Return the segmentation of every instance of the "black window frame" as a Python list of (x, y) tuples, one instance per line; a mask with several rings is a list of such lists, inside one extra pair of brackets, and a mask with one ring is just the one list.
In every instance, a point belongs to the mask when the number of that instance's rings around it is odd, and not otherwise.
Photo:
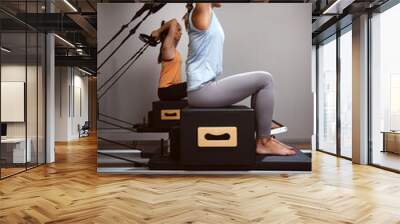
[[(352, 32), (352, 22), (349, 22), (349, 18), (351, 21), (351, 16), (343, 18), (344, 22), (342, 22), (343, 26), (342, 28), (339, 24), (341, 22), (339, 19), (338, 24), (335, 24), (336, 28), (336, 32), (318, 41), (316, 45), (316, 150), (321, 152), (341, 158), (348, 160), (352, 160), (352, 158), (342, 155), (341, 150), (341, 119), (340, 117), (341, 113), (340, 102), (341, 104), (340, 84), (341, 84), (340, 49), (341, 36), (348, 32)], [(320, 78), (319, 69), (319, 49), (320, 45), (325, 44), (332, 41), (336, 41), (336, 153), (329, 152), (319, 147), (319, 129), (320, 131), (319, 122), (319, 116), (320, 112), (319, 107), (319, 76)]]

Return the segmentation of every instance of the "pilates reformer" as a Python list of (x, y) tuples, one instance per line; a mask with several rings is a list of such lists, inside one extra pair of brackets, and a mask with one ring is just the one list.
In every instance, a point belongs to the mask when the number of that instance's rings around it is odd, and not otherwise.
[[(292, 156), (258, 155), (254, 152), (256, 147), (254, 134), (255, 130), (255, 114), (253, 109), (243, 106), (233, 106), (226, 108), (190, 108), (185, 100), (179, 101), (161, 101), (153, 102), (152, 109), (140, 124), (134, 124), (99, 112), (98, 121), (113, 127), (140, 134), (159, 133), (164, 133), (168, 134), (168, 139), (160, 138), (158, 144), (150, 146), (134, 142), (130, 144), (119, 142), (102, 137), (98, 137), (99, 141), (129, 149), (129, 158), (111, 153), (107, 150), (99, 150), (97, 154), (126, 162), (132, 165), (124, 167), (98, 167), (97, 172), (102, 173), (158, 174), (174, 175), (185, 174), (205, 174), (209, 175), (232, 174), (258, 174), (311, 172), (311, 154), (307, 154), (299, 150)], [(106, 94), (134, 64), (148, 48), (157, 46), (159, 43), (150, 36), (141, 33), (138, 38), (144, 42), (143, 46), (118, 68), (98, 89), (98, 100), (100, 101)], [(166, 4), (145, 4), (143, 8), (126, 24), (102, 47), (98, 53), (102, 52), (136, 19), (148, 10), (146, 15), (129, 33), (123, 40), (100, 65), (99, 70), (137, 30), (141, 23), (150, 15), (161, 9)], [(287, 127), (274, 120), (271, 135), (278, 135), (288, 131)]]
[[(169, 140), (161, 139), (158, 147), (148, 150), (144, 147), (132, 153), (131, 163), (135, 164), (131, 167), (115, 168), (98, 168), (98, 172), (103, 173), (161, 174), (251, 174), (288, 173), (307, 172), (311, 171), (311, 157), (300, 150), (293, 156), (255, 155), (254, 122), (255, 117), (253, 109), (243, 106), (234, 106), (227, 108), (191, 108), (187, 106), (187, 102), (183, 100), (170, 102), (162, 101), (153, 102), (153, 110), (149, 112), (147, 121), (133, 126), (133, 130), (139, 133), (168, 133)], [(288, 129), (274, 120), (274, 135), (285, 133)]]

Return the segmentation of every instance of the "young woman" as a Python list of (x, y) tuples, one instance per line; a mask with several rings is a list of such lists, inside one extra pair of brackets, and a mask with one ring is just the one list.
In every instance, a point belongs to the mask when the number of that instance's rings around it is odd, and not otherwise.
[(295, 150), (273, 138), (270, 135), (274, 105), (274, 91), (273, 80), (271, 74), (261, 71), (251, 72), (234, 75), (217, 81), (217, 77), (222, 74), (223, 47), (225, 35), (222, 27), (213, 9), (221, 7), (221, 3), (197, 3), (193, 9), (188, 5), (188, 13), (185, 17), (189, 36), (189, 52), (186, 64), (186, 68), (188, 88), (188, 97), (189, 105), (197, 107), (223, 107), (232, 105), (252, 95), (251, 103), (256, 112), (257, 132), (257, 144), (256, 153), (261, 154), (290, 155), (295, 154)]
[(181, 81), (181, 56), (177, 48), (179, 42), (182, 34), (181, 31), (181, 27), (178, 22), (174, 19), (173, 19), (165, 23), (163, 22), (160, 28), (152, 32), (151, 36), (157, 40), (160, 40), (161, 44), (160, 51), (158, 58), (158, 63), (161, 64), (161, 69), (158, 93), (160, 100), (169, 101), (173, 101), (182, 99), (187, 96), (187, 87), (186, 83)]

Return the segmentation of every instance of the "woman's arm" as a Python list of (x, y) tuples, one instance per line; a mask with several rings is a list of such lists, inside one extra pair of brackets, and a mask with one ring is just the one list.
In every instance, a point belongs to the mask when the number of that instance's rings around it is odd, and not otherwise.
[(151, 36), (157, 40), (157, 41), (160, 40), (160, 37), (162, 33), (170, 28), (173, 24), (173, 23), (177, 24), (177, 23), (176, 19), (171, 19), (171, 20), (165, 23), (159, 28), (151, 32)]
[(178, 27), (179, 25), (176, 19), (172, 19), (166, 23), (158, 29), (152, 32), (151, 36), (158, 40), (160, 39), (160, 35), (164, 32), (166, 31), (168, 32), (162, 44), (161, 54), (162, 60), (170, 60), (174, 59), (175, 55), (175, 48), (176, 50), (175, 44), (175, 40), (174, 40), (176, 32), (178, 31)]
[(211, 9), (212, 3), (197, 3), (194, 9), (194, 11), (192, 15), (192, 22), (196, 29), (201, 30), (207, 30), (211, 21)]

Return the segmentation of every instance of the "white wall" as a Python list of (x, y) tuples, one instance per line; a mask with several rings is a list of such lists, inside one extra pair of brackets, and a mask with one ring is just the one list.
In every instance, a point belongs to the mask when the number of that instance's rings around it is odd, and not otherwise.
[(64, 141), (68, 140), (68, 125), (67, 121), (69, 116), (68, 111), (69, 104), (68, 102), (69, 98), (68, 93), (69, 78), (68, 73), (68, 67), (56, 67), (55, 72), (55, 141)]
[[(253, 3), (238, 4), (223, 4), (223, 8), (215, 10), (223, 26), (226, 37), (224, 49), (224, 74), (227, 76), (247, 71), (264, 70), (273, 74), (276, 84), (276, 105), (274, 119), (286, 124), (289, 128), (289, 132), (281, 137), (288, 141), (310, 142), (313, 128), (313, 98), (311, 88), (311, 4), (275, 4)], [(158, 48), (152, 48), (147, 51), (117, 84), (110, 91), (99, 104), (99, 111), (130, 122), (140, 122), (151, 108), (151, 102), (157, 100), (156, 94), (158, 83), (160, 67), (157, 63)], [(143, 5), (138, 3), (122, 4), (106, 4), (98, 4), (98, 47), (103, 46), (113, 34), (119, 30), (120, 26), (130, 20), (131, 16)], [(127, 42), (101, 70), (98, 76), (98, 87), (116, 70), (135, 52), (139, 49), (142, 44), (138, 39), (138, 34)], [(160, 25), (161, 20), (176, 18), (183, 25), (182, 17), (186, 11), (185, 4), (175, 4), (169, 3), (164, 8), (144, 22), (137, 33), (149, 33)], [(186, 60), (188, 40), (188, 36), (184, 33), (178, 47), (182, 55), (182, 61)], [(125, 32), (121, 37), (98, 57), (98, 62), (102, 62), (128, 32)], [(249, 105), (249, 99), (244, 102)]]
[[(1, 68), (1, 80), (4, 81), (13, 81), (24, 82), (26, 83), (25, 77), (26, 73), (26, 69), (30, 70), (32, 68), (30, 67), (26, 68), (25, 65), (13, 64), (9, 64), (7, 65), (2, 65)], [(7, 123), (7, 137), (25, 137), (25, 122), (10, 122), (12, 123)], [(3, 110), (7, 108), (1, 108)]]
[[(55, 94), (55, 141), (67, 141), (79, 138), (78, 125), (83, 125), (88, 119), (88, 78), (85, 76), (77, 69), (69, 67), (56, 67)], [(76, 105), (81, 105), (82, 112), (80, 114), (79, 106)]]
[[(20, 100), (22, 100), (22, 106), (20, 101), (18, 104), (20, 105), (11, 109), (17, 110), (19, 111), (11, 111), (10, 112), (11, 108), (6, 108), (4, 102), (0, 102), (2, 103), (1, 114), (3, 115), (12, 113), (13, 114), (19, 114), (18, 119), (14, 119), (13, 121), (20, 121), (18, 122), (8, 122), (8, 129), (10, 133), (9, 136), (14, 134), (14, 137), (24, 137), (25, 133), (24, 124), (25, 118), (24, 116), (25, 112), (25, 87), (22, 87), (22, 92), (18, 93)], [(25, 65), (11, 64), (6, 65), (2, 65), (1, 72), (1, 81), (3, 86), (3, 82), (16, 82), (26, 84), (25, 76), (26, 74), (26, 69), (29, 71), (36, 69), (31, 66), (25, 67)], [(1, 97), (3, 101), (4, 100), (10, 98), (15, 98), (15, 96), (6, 96), (2, 95)], [(4, 89), (2, 89), (2, 94), (7, 94)], [(2, 117), (1, 120), (4, 121), (4, 117)], [(9, 102), (12, 103), (12, 100)]]
[(72, 96), (74, 100), (73, 104), (74, 104), (73, 108), (72, 109), (72, 118), (71, 123), (72, 128), (71, 133), (73, 137), (74, 138), (80, 137), (79, 136), (78, 127), (77, 129), (78, 123), (81, 127), (85, 122), (86, 121), (88, 121), (88, 108), (89, 104), (88, 99), (88, 77), (86, 76), (82, 76), (82, 73), (76, 70), (75, 69), (74, 82), (73, 81), (74, 89), (74, 96)]
[[(28, 106), (27, 110), (28, 126), (28, 136), (35, 131), (36, 136), (36, 122), (37, 118), (36, 111), (37, 104), (36, 100), (36, 66), (28, 66), (17, 64), (6, 64), (1, 66), (1, 81), (6, 82), (22, 82), (26, 83), (26, 77), (27, 75), (29, 85), (27, 88), (27, 102)], [(7, 122), (7, 133), (8, 137), (25, 137), (25, 130), (26, 122)], [(8, 108), (1, 108), (2, 110), (6, 110)], [(24, 108), (21, 109), (24, 110)]]

